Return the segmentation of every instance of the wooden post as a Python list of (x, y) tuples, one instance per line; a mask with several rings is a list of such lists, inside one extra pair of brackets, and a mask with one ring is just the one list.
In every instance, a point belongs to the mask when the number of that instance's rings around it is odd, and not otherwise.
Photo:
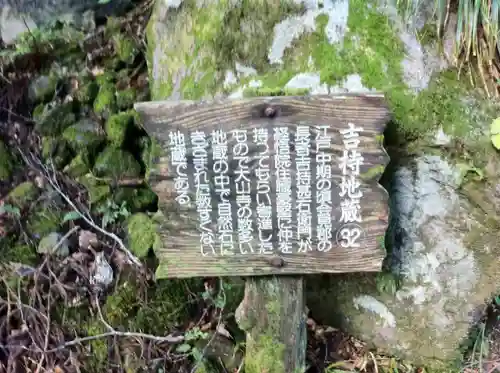
[(147, 131), (159, 144), (162, 150), (150, 174), (149, 182), (159, 198), (159, 204), (165, 218), (159, 229), (163, 245), (156, 253), (161, 261), (157, 272), (172, 277), (248, 276), (244, 298), (237, 311), (238, 324), (247, 334), (246, 373), (288, 373), (305, 371), (306, 331), (303, 275), (317, 273), (366, 272), (380, 271), (385, 254), (383, 240), (388, 222), (387, 192), (377, 183), (389, 159), (382, 145), (383, 132), (390, 115), (381, 95), (338, 95), (333, 96), (279, 97), (259, 97), (237, 100), (192, 101), (139, 103), (135, 106)]
[(305, 372), (305, 366), (307, 339), (306, 319), (304, 299), (304, 281), (302, 276), (274, 276), (270, 277), (248, 277), (246, 281), (244, 299), (237, 309), (236, 318), (240, 328), (247, 333), (245, 371), (249, 373), (266, 372), (294, 372), (301, 373)]

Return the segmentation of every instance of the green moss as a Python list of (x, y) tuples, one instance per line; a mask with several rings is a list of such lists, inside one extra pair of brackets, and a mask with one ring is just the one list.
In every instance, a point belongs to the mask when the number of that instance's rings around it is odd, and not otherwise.
[(131, 215), (127, 222), (127, 228), (130, 250), (139, 257), (145, 257), (153, 246), (158, 238), (158, 235), (156, 225), (150, 217), (142, 212)]
[(99, 92), (99, 86), (97, 82), (88, 78), (82, 80), (81, 86), (76, 93), (76, 98), (82, 103), (88, 105), (92, 105)]
[(63, 103), (52, 108), (48, 105), (43, 106), (43, 108), (38, 107), (35, 109), (36, 119), (35, 130), (44, 136), (56, 136), (76, 121), (76, 117), (75, 112), (77, 109), (74, 102)]
[(360, 175), (360, 179), (367, 181), (372, 180), (376, 180), (378, 181), (384, 172), (386, 167), (382, 165), (378, 165), (371, 168), (364, 173)]
[(141, 171), (141, 167), (132, 154), (128, 152), (113, 146), (108, 146), (98, 155), (93, 168), (94, 174), (98, 177), (114, 180), (117, 180), (125, 178), (136, 178), (140, 176)]
[(285, 349), (285, 345), (276, 342), (271, 336), (261, 335), (255, 343), (254, 347), (252, 347), (252, 351), (257, 351), (257, 354), (251, 356), (247, 356), (245, 360), (245, 372), (250, 373), (259, 373), (264, 371), (270, 373), (281, 373), (285, 371), (283, 356)]
[(94, 102), (93, 107), (95, 113), (103, 117), (107, 117), (113, 113), (115, 113), (117, 109), (115, 91), (114, 85), (110, 83), (105, 84), (101, 85), (97, 96)]
[(70, 160), (72, 156), (71, 148), (66, 140), (53, 136), (46, 136), (42, 138), (42, 157), (45, 163), (51, 163), (58, 169), (63, 168)]
[(37, 186), (36, 188), (35, 184), (29, 181), (27, 181), (20, 184), (10, 191), (6, 198), (7, 202), (17, 207), (22, 208), (27, 206), (34, 201), (38, 193)]
[[(105, 371), (109, 367), (108, 362), (108, 346), (106, 338), (96, 338), (98, 339), (91, 340), (88, 345), (90, 348), (90, 357), (86, 361), (86, 367), (90, 369), (90, 371)], [(102, 334), (106, 332), (104, 326), (101, 321), (96, 319), (91, 321), (84, 328), (85, 333), (86, 331), (87, 336), (97, 336)]]
[[(236, 6), (227, 0), (211, 3), (198, 8), (195, 0), (184, 1), (184, 7), (175, 16), (175, 24), (164, 26), (173, 28), (164, 32), (154, 29), (158, 24), (159, 11), (155, 11), (147, 31), (148, 43), (148, 62), (151, 71), (154, 49), (158, 47), (166, 62), (156, 62), (157, 73), (155, 79), (151, 78), (153, 99), (168, 98), (173, 92), (174, 86), (173, 82), (179, 75), (183, 75), (179, 89), (183, 98), (195, 100), (221, 91), (226, 71), (234, 68), (235, 61), (241, 61), (260, 70), (268, 67), (267, 53), (272, 41), (269, 34), (274, 25), (290, 15), (302, 12), (304, 8), (292, 1), (271, 2), (260, 0), (256, 1), (244, 0)], [(170, 40), (163, 35), (174, 35)], [(163, 78), (157, 78), (159, 73)], [(189, 73), (183, 73), (187, 69)]]
[(308, 95), (310, 90), (306, 89), (293, 89), (271, 88), (246, 88), (243, 92), (243, 97), (260, 97), (283, 96), (301, 96)]
[(116, 54), (119, 60), (127, 64), (131, 64), (134, 62), (135, 58), (139, 52), (133, 39), (125, 35), (120, 33), (113, 35), (112, 39)]
[(20, 263), (28, 265), (32, 265), (36, 264), (38, 257), (34, 248), (26, 244), (20, 243), (14, 244), (6, 246), (4, 250), (0, 250), (0, 254), (2, 257), (2, 262), (5, 263), (13, 262), (14, 263)]
[(12, 156), (8, 150), (6, 145), (5, 144), (1, 139), (0, 142), (0, 180), (5, 180), (9, 179), (12, 173), (14, 164)]
[(50, 233), (57, 231), (59, 227), (62, 220), (62, 211), (55, 208), (48, 208), (44, 206), (35, 208), (37, 209), (31, 213), (29, 217), (27, 227), (29, 231), (33, 236), (38, 237), (42, 237)]
[(107, 120), (105, 126), (105, 130), (109, 141), (115, 146), (120, 147), (124, 142), (130, 132), (134, 126), (137, 114), (133, 109), (129, 111), (123, 112), (116, 114), (110, 116)]
[(157, 204), (158, 198), (154, 192), (150, 188), (146, 187), (141, 188), (133, 187), (123, 187), (116, 189), (113, 195), (113, 199), (118, 206), (125, 202), (127, 206), (132, 213), (144, 211), (150, 211), (155, 209)]
[(162, 149), (157, 140), (148, 136), (144, 136), (139, 140), (139, 144), (141, 151), (141, 159), (144, 165), (145, 169), (145, 179), (148, 180), (151, 171), (154, 166), (157, 159), (162, 153)]
[(85, 175), (89, 170), (89, 166), (85, 156), (81, 154), (79, 154), (64, 168), (64, 172), (68, 175), (73, 178), (76, 178)]
[(86, 188), (89, 195), (89, 201), (92, 205), (103, 200), (111, 194), (111, 187), (107, 184), (100, 184), (96, 178), (89, 174), (81, 177), (76, 180)]
[(141, 286), (136, 277), (131, 276), (122, 280), (113, 293), (108, 297), (103, 310), (106, 319), (114, 326), (120, 326), (131, 332), (141, 332), (155, 334), (160, 330), (171, 330), (184, 321), (188, 314), (193, 292), (202, 290), (199, 286), (200, 282), (179, 280), (161, 280), (149, 287)]
[(74, 150), (78, 152), (81, 151), (88, 150), (92, 151), (99, 147), (105, 140), (105, 138), (102, 134), (98, 132), (97, 126), (93, 125), (92, 121), (85, 119), (67, 128), (62, 134), (62, 138), (68, 142)]
[(116, 82), (116, 78), (114, 74), (108, 71), (98, 75), (94, 78), (99, 87), (100, 88), (107, 85), (112, 84), (114, 85)]
[(137, 94), (136, 89), (132, 87), (122, 90), (118, 91), (116, 94), (116, 100), (118, 108), (118, 109), (123, 110), (127, 110), (132, 108), (136, 100)]

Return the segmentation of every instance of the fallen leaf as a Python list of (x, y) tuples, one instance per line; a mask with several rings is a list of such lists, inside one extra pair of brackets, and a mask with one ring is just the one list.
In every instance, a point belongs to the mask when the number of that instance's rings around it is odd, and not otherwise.
[(233, 339), (233, 338), (230, 333), (226, 328), (224, 324), (223, 323), (219, 323), (217, 326), (216, 331), (217, 333), (222, 335), (229, 339)]

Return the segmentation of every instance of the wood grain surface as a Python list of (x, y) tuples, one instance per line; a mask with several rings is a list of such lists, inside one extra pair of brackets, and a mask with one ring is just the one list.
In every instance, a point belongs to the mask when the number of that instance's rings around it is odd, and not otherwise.
[[(163, 150), (150, 173), (149, 183), (159, 198), (159, 207), (164, 216), (159, 226), (163, 247), (156, 252), (161, 262), (159, 271), (169, 277), (220, 276), (252, 276), (278, 274), (298, 274), (379, 271), (386, 253), (383, 242), (388, 223), (388, 195), (378, 182), (389, 160), (382, 144), (384, 128), (391, 117), (382, 95), (338, 95), (294, 97), (263, 97), (235, 100), (215, 100), (207, 102), (175, 101), (137, 103), (135, 107), (148, 134), (156, 139)], [(279, 231), (276, 221), (273, 221), (273, 253), (259, 254), (259, 249), (243, 254), (238, 248), (236, 205), (232, 209), (234, 226), (234, 251), (203, 256), (200, 247), (200, 228), (196, 206), (185, 207), (176, 202), (177, 193), (174, 187), (175, 170), (172, 165), (169, 147), (169, 132), (181, 131), (187, 139), (193, 131), (202, 131), (210, 138), (211, 131), (220, 129), (228, 133), (237, 129), (246, 129), (250, 135), (255, 128), (269, 129), (271, 157), (276, 154), (272, 141), (273, 130), (278, 127), (287, 127), (291, 134), (289, 148), (292, 159), (291, 174), (292, 205), (295, 206), (297, 194), (297, 179), (295, 169), (295, 132), (298, 125), (310, 126), (313, 205), (316, 198), (316, 150), (314, 141), (318, 126), (328, 126), (332, 141), (327, 153), (332, 155), (332, 249), (326, 253), (317, 250), (317, 212), (313, 210), (312, 235), (312, 251), (298, 253), (298, 242), (294, 242), (292, 253), (283, 253), (278, 248), (277, 239)], [(359, 248), (346, 248), (339, 244), (339, 233), (343, 226), (339, 221), (341, 214), (339, 190), (342, 174), (338, 164), (345, 148), (340, 131), (348, 128), (348, 122), (364, 129), (360, 133), (358, 150), (364, 158), (358, 179), (362, 189), (361, 208), (362, 222), (356, 223), (363, 231)], [(251, 192), (253, 216), (253, 248), (258, 247), (256, 223), (256, 189), (255, 172), (258, 147), (249, 142), (249, 153), (252, 176)], [(195, 200), (195, 190), (193, 176), (194, 170), (192, 152), (188, 144), (187, 155), (190, 178), (190, 199)], [(276, 193), (276, 170), (272, 169), (271, 192), (274, 218), (277, 214)], [(230, 142), (229, 151), (230, 176), (233, 186), (237, 164), (231, 152), (235, 143)], [(217, 210), (220, 200), (213, 193), (212, 198), (213, 213), (211, 228), (217, 232)], [(213, 154), (209, 151), (208, 170), (212, 170)], [(235, 204), (234, 185), (228, 198)], [(296, 229), (297, 214), (293, 212), (293, 228)], [(208, 172), (213, 188), (213, 173)]]

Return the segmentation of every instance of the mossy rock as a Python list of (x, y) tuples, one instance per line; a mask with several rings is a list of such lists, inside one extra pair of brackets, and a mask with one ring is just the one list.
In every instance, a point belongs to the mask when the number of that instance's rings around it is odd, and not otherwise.
[(6, 198), (6, 202), (21, 209), (30, 205), (34, 201), (38, 194), (38, 190), (34, 183), (29, 181), (27, 181), (18, 185), (13, 189), (9, 193)]
[(116, 89), (113, 83), (107, 82), (100, 86), (97, 96), (94, 101), (93, 106), (94, 112), (98, 115), (106, 118), (117, 111), (116, 98)]
[(99, 92), (99, 86), (97, 82), (88, 78), (84, 78), (81, 83), (81, 87), (77, 90), (76, 95), (77, 100), (82, 103), (86, 105), (92, 105), (97, 96)]
[(145, 168), (146, 178), (147, 179), (151, 170), (159, 156), (161, 155), (162, 151), (161, 147), (156, 139), (148, 136), (143, 136), (138, 139), (138, 146), (140, 150), (141, 156), (141, 160)]
[(89, 163), (88, 161), (88, 157), (80, 153), (65, 167), (63, 171), (68, 175), (73, 178), (77, 178), (86, 174), (90, 171)]
[(109, 178), (113, 180), (117, 180), (125, 178), (136, 178), (140, 176), (141, 172), (141, 167), (140, 165), (131, 153), (113, 146), (107, 146), (97, 157), (93, 169), (95, 175), (102, 178)]
[(51, 162), (57, 169), (61, 169), (70, 161), (73, 156), (72, 150), (68, 142), (60, 137), (50, 136), (42, 137), (42, 156), (43, 160), (47, 163)]
[(157, 206), (158, 198), (157, 196), (150, 188), (146, 187), (137, 188), (133, 187), (120, 187), (114, 192), (113, 197), (116, 204), (121, 205), (124, 201), (132, 213), (149, 210), (150, 211), (154, 210)]
[(155, 244), (159, 238), (157, 231), (156, 225), (150, 217), (144, 213), (136, 213), (129, 217), (127, 223), (127, 229), (129, 248), (134, 254), (140, 258), (146, 257), (149, 251)]
[(56, 74), (52, 73), (48, 75), (43, 75), (38, 77), (30, 84), (29, 89), (29, 97), (32, 102), (41, 103), (45, 103), (49, 102), (55, 98), (58, 84), (60, 79)]
[(116, 94), (116, 99), (117, 105), (119, 110), (126, 110), (131, 109), (136, 101), (137, 93), (136, 89), (132, 87), (121, 90), (119, 90)]
[(76, 152), (84, 150), (88, 150), (92, 152), (94, 150), (105, 141), (105, 137), (99, 128), (99, 123), (96, 122), (90, 119), (85, 118), (70, 126), (63, 132), (62, 136), (72, 147)]
[(45, 105), (41, 110), (39, 106), (35, 109), (36, 119), (35, 130), (43, 136), (57, 136), (68, 127), (75, 122), (77, 118), (75, 114), (77, 110), (75, 102), (67, 102), (51, 108), (50, 105)]
[(8, 149), (6, 145), (1, 139), (0, 142), (0, 181), (6, 180), (10, 178), (14, 167), (14, 161), (12, 156), (8, 150)]
[(116, 57), (122, 62), (128, 65), (132, 64), (139, 52), (139, 51), (133, 39), (123, 34), (119, 33), (114, 35), (113, 35), (112, 39), (114, 48), (116, 53)]
[(111, 195), (111, 187), (107, 184), (103, 184), (98, 181), (95, 177), (90, 174), (87, 174), (78, 178), (77, 177), (77, 181), (84, 186), (87, 190), (89, 197), (89, 202), (94, 205), (99, 202), (102, 201)]
[(127, 137), (130, 133), (134, 126), (136, 121), (137, 113), (133, 110), (127, 111), (112, 115), (108, 118), (105, 125), (105, 129), (108, 139), (114, 146), (118, 147), (122, 146)]

